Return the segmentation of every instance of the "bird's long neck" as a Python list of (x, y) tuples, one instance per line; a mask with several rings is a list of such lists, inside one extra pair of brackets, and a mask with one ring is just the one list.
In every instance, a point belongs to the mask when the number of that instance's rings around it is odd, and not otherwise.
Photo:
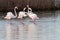
[(16, 18), (17, 16), (16, 7), (15, 9), (14, 7), (14, 11)]

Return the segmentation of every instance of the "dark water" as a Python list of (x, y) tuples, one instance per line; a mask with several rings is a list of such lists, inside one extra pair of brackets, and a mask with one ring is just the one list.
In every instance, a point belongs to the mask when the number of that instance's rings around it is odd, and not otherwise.
[(23, 22), (22, 24), (20, 19), (17, 19), (7, 20), (0, 18), (0, 40), (60, 40), (60, 11), (42, 11), (40, 12), (39, 10), (38, 12), (34, 12), (38, 14), (36, 15), (38, 15), (40, 19), (35, 21), (35, 23), (31, 22), (33, 21), (28, 18), (24, 19), (23, 18)]

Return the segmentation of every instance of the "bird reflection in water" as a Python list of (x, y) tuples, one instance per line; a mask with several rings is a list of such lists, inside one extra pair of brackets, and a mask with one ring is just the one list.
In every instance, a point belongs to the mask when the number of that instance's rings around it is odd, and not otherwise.
[[(36, 27), (37, 27), (35, 24), (30, 22), (31, 23), (25, 24), (26, 23), (23, 24), (19, 22), (18, 24), (14, 25), (13, 25), (9, 23), (6, 24), (6, 40), (37, 40), (36, 36), (37, 38), (37, 31)], [(16, 25), (17, 25), (17, 26), (16, 27)]]
[(19, 34), (18, 33), (19, 37), (18, 36), (19, 40), (23, 40), (24, 36), (24, 31), (25, 27), (24, 29), (25, 25), (23, 23), (19, 23), (18, 27), (19, 29), (18, 28)]
[(37, 40), (37, 27), (36, 29), (37, 25), (33, 23), (31, 23), (27, 26), (28, 28), (28, 34), (27, 32), (28, 37), (27, 35), (28, 39), (26, 40)]
[(18, 37), (19, 35), (19, 40), (37, 40), (37, 37), (36, 39), (37, 35), (36, 36), (37, 32), (36, 25), (33, 23), (28, 23), (27, 26), (24, 22), (24, 24), (20, 24), (19, 27), (19, 32)]
[(6, 25), (6, 40), (11, 40), (11, 25), (12, 24), (8, 23)]
[[(17, 35), (18, 33), (18, 27), (15, 23), (11, 24), (10, 21), (7, 23), (6, 24), (6, 40), (17, 40), (15, 39), (19, 37)], [(14, 26), (14, 24), (15, 24), (15, 25)]]

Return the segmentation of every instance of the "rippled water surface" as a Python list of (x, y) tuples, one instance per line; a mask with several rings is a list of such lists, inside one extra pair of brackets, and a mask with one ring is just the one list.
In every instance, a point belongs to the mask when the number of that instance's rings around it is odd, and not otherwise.
[[(37, 14), (40, 19), (35, 21), (35, 23), (33, 23), (31, 19), (27, 18), (23, 19), (22, 22), (22, 24), (20, 19), (16, 19), (8, 20), (2, 19), (0, 16), (0, 40), (60, 40), (60, 11), (44, 11), (40, 12), (42, 11), (38, 11), (34, 13), (38, 13)], [(2, 17), (3, 17), (3, 16), (2, 15)]]

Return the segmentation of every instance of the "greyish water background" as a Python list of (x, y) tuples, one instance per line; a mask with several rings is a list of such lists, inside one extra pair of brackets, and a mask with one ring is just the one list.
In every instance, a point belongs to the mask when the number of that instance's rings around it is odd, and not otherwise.
[[(32, 22), (31, 21), (29, 18), (23, 19), (23, 23), (19, 23), (22, 21), (18, 19), (12, 19), (12, 22), (10, 24), (10, 20), (7, 20), (0, 18), (0, 40), (60, 40), (60, 11), (37, 11), (39, 12), (34, 12), (38, 14), (36, 15), (38, 15), (40, 19), (35, 21), (35, 24)], [(2, 17), (3, 17), (3, 16), (2, 15)]]

